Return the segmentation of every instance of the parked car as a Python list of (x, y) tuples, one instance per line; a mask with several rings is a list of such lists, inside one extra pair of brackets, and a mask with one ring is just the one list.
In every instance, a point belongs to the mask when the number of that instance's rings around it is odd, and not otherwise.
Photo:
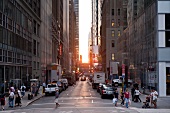
[(47, 96), (49, 94), (55, 94), (56, 89), (59, 89), (58, 85), (55, 83), (51, 83), (50, 85), (49, 83), (45, 89), (45, 95)]
[(112, 82), (112, 86), (117, 87), (119, 86), (119, 79), (113, 79)]
[(101, 98), (103, 99), (105, 97), (113, 97), (114, 90), (113, 89), (112, 85), (103, 85), (101, 88)]
[(99, 83), (99, 86), (97, 88), (97, 92), (99, 92), (99, 94), (102, 86), (103, 85), (105, 85), (105, 83)]
[(65, 78), (61, 78), (63, 79), (59, 79), (59, 81), (63, 82), (66, 89), (67, 87), (68, 89), (68, 80)]

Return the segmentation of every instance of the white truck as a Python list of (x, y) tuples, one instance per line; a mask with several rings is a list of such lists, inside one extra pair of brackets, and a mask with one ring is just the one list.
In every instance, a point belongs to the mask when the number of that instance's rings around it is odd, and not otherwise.
[(94, 89), (98, 87), (99, 83), (105, 83), (105, 73), (103, 72), (94, 72), (92, 82), (92, 88)]
[(53, 84), (48, 84), (46, 88), (45, 89), (45, 95), (47, 96), (49, 94), (55, 94), (56, 89), (59, 89), (58, 85), (55, 83), (51, 83)]

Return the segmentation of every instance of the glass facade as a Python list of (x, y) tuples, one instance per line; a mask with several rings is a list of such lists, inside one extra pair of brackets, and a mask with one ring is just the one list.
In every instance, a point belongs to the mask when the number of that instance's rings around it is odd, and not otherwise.
[[(28, 86), (28, 81), (31, 77), (32, 73), (32, 55), (33, 57), (32, 50), (32, 33), (32, 17), (24, 8), (24, 6), (20, 7), (22, 6), (15, 0), (0, 0), (0, 76), (0, 83), (6, 83), (0, 85), (0, 92), (2, 93), (4, 90), (7, 91), (7, 89), (11, 84), (11, 83), (16, 87), (20, 87), (21, 83), (23, 83)], [(27, 78), (26, 74), (30, 74)], [(37, 52), (37, 47), (36, 50)]]

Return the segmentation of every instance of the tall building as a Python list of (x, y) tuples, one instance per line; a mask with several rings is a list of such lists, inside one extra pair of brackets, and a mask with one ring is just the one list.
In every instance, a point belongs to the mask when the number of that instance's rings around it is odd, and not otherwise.
[(123, 31), (127, 26), (126, 12), (127, 10), (127, 0), (105, 0), (103, 1), (102, 10), (102, 20), (101, 25), (102, 23), (101, 32), (101, 50), (100, 50), (102, 54), (101, 55), (102, 59), (102, 63), (103, 71), (105, 71), (109, 77), (109, 65), (111, 61), (117, 62), (118, 59), (117, 54), (117, 49), (118, 43), (117, 45), (117, 40), (121, 35)]
[(75, 39), (76, 37), (75, 41), (76, 55), (76, 59), (75, 57), (76, 61), (76, 65), (78, 65), (75, 67), (78, 67), (79, 57), (79, 0), (74, 0), (74, 9), (76, 17), (76, 25), (75, 36), (76, 34)]
[(63, 70), (64, 69), (69, 70), (69, 62), (65, 59), (70, 59), (69, 56), (70, 56), (69, 53), (69, 0), (64, 0), (63, 3), (63, 34), (62, 32), (63, 36), (63, 56), (61, 62)]
[(40, 26), (41, 22), (40, 15), (40, 0), (33, 1), (23, 0), (0, 0), (0, 76), (1, 74), (0, 79), (1, 87), (0, 89), (4, 89), (4, 91), (10, 86), (8, 85), (13, 85), (17, 87), (19, 87), (21, 83), (25, 83), (26, 86), (30, 85), (29, 84), (29, 79), (32, 78), (39, 78), (41, 73), (40, 66), (40, 61), (41, 63), (40, 57), (41, 53), (40, 52), (40, 35), (41, 37)]
[(69, 3), (69, 52), (70, 56), (69, 69), (70, 72), (76, 71), (76, 59), (77, 55), (76, 50), (76, 39), (77, 41), (76, 36), (76, 28), (77, 30), (76, 21), (76, 14), (74, 9), (75, 7), (74, 8), (74, 4), (73, 0), (70, 0)]
[[(142, 86), (149, 89), (154, 88), (158, 91), (160, 97), (169, 96), (170, 94), (170, 82), (169, 78), (170, 74), (170, 48), (169, 50), (170, 44), (170, 31), (169, 33), (170, 25), (170, 20), (169, 22), (170, 16), (170, 1), (162, 0), (144, 0), (141, 2), (136, 4), (141, 4), (142, 7), (138, 8), (137, 6), (137, 18), (131, 21), (131, 23), (128, 27), (124, 32), (122, 36), (126, 34), (127, 43), (126, 43), (128, 48), (127, 53), (128, 51), (128, 68), (129, 73), (134, 81), (135, 82), (137, 82)], [(124, 37), (122, 37), (122, 40), (124, 40)]]

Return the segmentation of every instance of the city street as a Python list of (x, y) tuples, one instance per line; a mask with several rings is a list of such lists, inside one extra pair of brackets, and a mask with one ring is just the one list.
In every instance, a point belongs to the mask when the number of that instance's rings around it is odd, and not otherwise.
[(74, 86), (70, 86), (67, 90), (62, 92), (60, 95), (59, 100), (60, 106), (57, 108), (55, 108), (54, 99), (56, 97), (52, 96), (45, 96), (42, 98), (34, 102), (28, 106), (27, 107), (16, 110), (12, 110), (2, 111), (2, 113), (47, 113), (154, 113), (169, 113), (170, 111), (170, 109), (143, 109), (141, 108), (142, 104), (143, 103), (132, 103), (132, 104), (129, 108), (125, 108), (125, 107), (120, 105), (120, 100), (118, 103), (118, 107), (114, 107), (114, 106), (112, 103), (112, 99), (101, 99), (99, 93), (97, 93), (96, 89), (92, 89), (90, 83), (89, 83), (86, 81), (78, 81), (76, 85)]

